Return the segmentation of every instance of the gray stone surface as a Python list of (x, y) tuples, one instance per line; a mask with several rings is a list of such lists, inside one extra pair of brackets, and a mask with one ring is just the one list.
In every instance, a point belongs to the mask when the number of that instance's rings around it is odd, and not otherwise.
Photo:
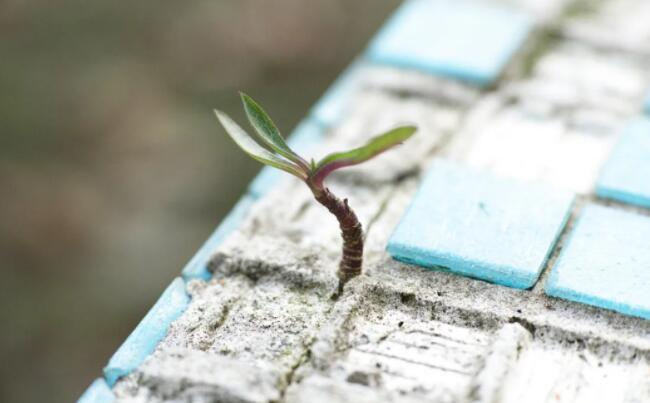
[(497, 0), (500, 2), (527, 12), (530, 15), (540, 24), (545, 25), (553, 24), (557, 22), (559, 17), (564, 13), (566, 9), (572, 2), (571, 0)]
[(278, 384), (279, 373), (276, 368), (258, 363), (254, 365), (218, 354), (212, 354), (198, 350), (178, 348), (171, 348), (156, 355), (155, 359), (147, 361), (139, 371), (137, 379), (124, 381), (120, 386), (121, 393), (128, 396), (122, 401), (137, 402), (209, 402), (222, 401), (242, 403), (260, 403), (279, 400), (280, 395)]
[[(611, 1), (599, 2), (595, 13), (582, 13), (578, 3), (561, 1), (507, 0), (522, 7), (539, 7), (539, 22), (554, 29), (548, 40), (539, 39), (512, 67), (498, 87), (481, 92), (458, 83), (394, 69), (369, 68), (342, 123), (328, 131), (321, 153), (361, 144), (370, 136), (401, 123), (417, 123), (420, 132), (404, 145), (366, 165), (333, 175), (328, 183), (334, 193), (348, 198), (366, 230), (365, 274), (351, 281), (336, 300), (336, 272), (341, 244), (337, 222), (313, 200), (306, 186), (289, 177), (255, 204), (245, 222), (214, 253), (211, 266), (215, 278), (207, 282), (193, 281), (187, 285), (192, 301), (188, 310), (176, 321), (154, 354), (134, 373), (115, 384), (114, 393), (123, 402), (650, 402), (650, 321), (545, 296), (542, 287), (573, 223), (571, 219), (537, 285), (531, 290), (515, 290), (447, 273), (443, 270), (431, 271), (394, 261), (384, 251), (387, 240), (413, 197), (424, 169), (433, 157), (444, 157), (524, 180), (541, 180), (579, 193), (573, 217), (585, 203), (594, 201), (593, 184), (599, 167), (616, 140), (619, 125), (639, 111), (643, 93), (650, 86), (649, 61), (645, 55), (647, 42), (635, 42), (636, 36), (606, 45), (585, 27), (620, 24)], [(624, 0), (619, 7), (631, 7), (645, 0)], [(556, 18), (568, 4), (568, 14)], [(644, 26), (634, 28), (643, 35)]]
[(583, 194), (592, 194), (597, 176), (618, 138), (622, 127), (629, 119), (637, 114), (650, 82), (650, 62), (627, 57), (617, 52), (600, 50), (570, 41), (556, 43), (539, 59), (530, 75), (505, 83), (502, 90), (484, 97), (470, 110), (448, 156), (475, 167), (491, 171), (499, 175), (529, 181), (541, 181)]
[(611, 49), (618, 49), (634, 54), (641, 54), (650, 56), (650, 12), (650, 2), (643, 0), (595, 0), (591, 1), (584, 0), (577, 2), (578, 6), (574, 8), (575, 12), (568, 19), (564, 27), (564, 34), (599, 47)]

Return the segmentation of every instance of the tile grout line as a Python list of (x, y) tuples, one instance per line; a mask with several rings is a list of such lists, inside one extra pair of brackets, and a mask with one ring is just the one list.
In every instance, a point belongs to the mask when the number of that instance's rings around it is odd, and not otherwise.
[(595, 205), (613, 208), (617, 210), (640, 215), (650, 217), (650, 208), (642, 207), (614, 200), (602, 198), (594, 193), (584, 195), (577, 194), (571, 210), (570, 216), (563, 228), (554, 245), (535, 284), (530, 291), (536, 294), (545, 294), (544, 287), (563, 250), (567, 245), (574, 228), (576, 222), (579, 218), (587, 205)]
[(545, 287), (547, 280), (557, 261), (561, 255), (562, 251), (567, 245), (574, 227), (575, 223), (579, 217), (584, 207), (588, 203), (584, 196), (576, 195), (567, 220), (551, 249), (547, 258), (544, 263), (544, 266), (530, 292), (534, 294), (538, 294), (545, 295), (544, 287)]

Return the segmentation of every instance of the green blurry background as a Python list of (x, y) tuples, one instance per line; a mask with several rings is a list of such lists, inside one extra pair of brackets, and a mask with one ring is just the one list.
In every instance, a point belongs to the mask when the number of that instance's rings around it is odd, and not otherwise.
[(259, 167), (233, 146), (215, 122), (210, 108), (218, 106), (243, 121), (236, 90), (243, 89), (266, 106), (280, 128), (288, 133), (346, 65), (359, 52), (399, 0), (265, 0), (162, 1), (0, 0), (0, 316), (0, 402), (68, 402), (76, 400), (162, 291), (238, 198)]

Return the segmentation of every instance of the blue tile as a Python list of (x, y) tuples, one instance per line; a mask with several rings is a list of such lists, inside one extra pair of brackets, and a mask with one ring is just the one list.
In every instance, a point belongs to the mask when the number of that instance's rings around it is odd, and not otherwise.
[(209, 280), (212, 275), (208, 270), (208, 264), (215, 250), (229, 234), (238, 228), (241, 223), (245, 218), (254, 202), (254, 198), (250, 196), (245, 196), (237, 202), (237, 203), (206, 241), (182, 270), (182, 275), (185, 280), (196, 279)]
[(439, 160), (432, 164), (417, 194), (390, 239), (386, 250), (396, 259), (430, 268), (439, 266), (456, 273), (516, 288), (528, 288), (534, 285), (554, 245), (568, 218), (573, 200), (572, 194), (538, 184), (521, 183), (470, 170), (450, 162)]
[(251, 182), (248, 189), (249, 194), (256, 199), (261, 197), (276, 187), (282, 180), (284, 178), (288, 177), (289, 174), (272, 167), (264, 166), (257, 175)]
[(111, 390), (108, 386), (106, 382), (103, 378), (98, 378), (92, 383), (79, 399), (76, 403), (111, 403), (115, 401), (115, 397)]
[[(323, 139), (325, 131), (323, 127), (310, 118), (301, 122), (294, 130), (287, 140), (290, 147), (304, 158), (309, 159), (309, 153), (311, 149)], [(287, 173), (271, 167), (264, 167), (254, 180), (250, 183), (249, 190), (250, 194), (255, 198), (259, 198), (275, 187), (282, 179), (291, 176)]]
[(393, 16), (371, 43), (368, 50), (368, 59), (373, 62), (417, 69), (434, 74), (466, 81), (481, 86), (489, 85), (496, 80), (513, 55), (522, 45), (532, 28), (531, 19), (526, 15), (503, 6), (467, 0), (410, 0), (405, 3)]
[(184, 312), (189, 302), (189, 297), (185, 290), (185, 282), (180, 278), (176, 278), (168, 287), (151, 309), (110, 359), (104, 370), (104, 375), (108, 385), (112, 386), (121, 377), (129, 374), (141, 364), (155, 349), (157, 345), (166, 335), (169, 325)]
[(596, 306), (643, 318), (650, 319), (650, 218), (612, 208), (588, 204), (577, 221), (567, 245), (563, 249), (558, 261), (552, 271), (545, 290), (549, 295)]
[(325, 127), (332, 127), (337, 125), (343, 118), (351, 105), (350, 101), (354, 93), (359, 87), (361, 83), (362, 61), (355, 61), (342, 73), (313, 107), (310, 112), (310, 116), (319, 124)]
[(597, 192), (598, 196), (644, 207), (650, 207), (650, 157), (650, 118), (638, 118), (626, 126), (620, 140), (602, 171), (597, 184)]

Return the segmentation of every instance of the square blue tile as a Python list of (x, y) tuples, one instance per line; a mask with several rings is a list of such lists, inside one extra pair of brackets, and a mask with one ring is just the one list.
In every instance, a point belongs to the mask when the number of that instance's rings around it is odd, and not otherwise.
[(151, 309), (113, 355), (104, 369), (104, 376), (109, 386), (113, 386), (120, 377), (127, 375), (135, 369), (153, 352), (160, 341), (164, 338), (171, 323), (183, 313), (189, 303), (189, 297), (185, 290), (185, 282), (180, 278), (176, 278), (166, 289)]
[(527, 15), (503, 6), (479, 1), (465, 0), (409, 0), (396, 12), (371, 43), (367, 52), (369, 60), (373, 62), (417, 69), (434, 74), (470, 82), (479, 86), (485, 86), (494, 82), (498, 77), (515, 52), (521, 47), (532, 28), (532, 21)]
[(588, 204), (577, 221), (567, 245), (563, 249), (558, 261), (552, 271), (546, 286), (546, 293), (549, 295), (604, 308), (639, 317), (650, 319), (650, 218), (612, 208)]
[[(308, 119), (302, 121), (294, 130), (287, 140), (289, 146), (300, 155), (309, 160), (309, 153), (313, 148), (317, 144), (324, 138), (325, 130), (322, 126), (312, 119)], [(290, 177), (290, 174), (271, 167), (264, 167), (260, 172), (253, 180), (249, 186), (249, 193), (255, 198), (259, 198), (271, 190), (284, 178)]]
[(638, 118), (630, 123), (625, 127), (620, 140), (602, 171), (597, 183), (597, 192), (598, 196), (644, 207), (650, 207), (650, 118)]
[(439, 160), (432, 164), (412, 203), (389, 240), (387, 250), (395, 259), (430, 268), (440, 266), (456, 273), (516, 288), (528, 288), (534, 285), (568, 218), (573, 200), (572, 194), (538, 184), (515, 182), (465, 168), (450, 162)]
[(99, 378), (94, 381), (83, 394), (76, 403), (111, 403), (116, 400), (114, 395), (103, 378)]
[(250, 208), (254, 203), (254, 198), (250, 196), (243, 196), (232, 209), (206, 241), (182, 270), (182, 275), (185, 280), (196, 279), (207, 280), (211, 278), (212, 274), (208, 270), (208, 264), (215, 250), (224, 240), (231, 233), (238, 228), (246, 217)]
[(363, 61), (357, 60), (350, 65), (346, 69), (327, 90), (312, 108), (309, 114), (317, 123), (325, 127), (330, 128), (336, 126), (344, 117), (351, 105), (351, 100), (354, 94), (361, 86), (361, 77), (363, 69)]

